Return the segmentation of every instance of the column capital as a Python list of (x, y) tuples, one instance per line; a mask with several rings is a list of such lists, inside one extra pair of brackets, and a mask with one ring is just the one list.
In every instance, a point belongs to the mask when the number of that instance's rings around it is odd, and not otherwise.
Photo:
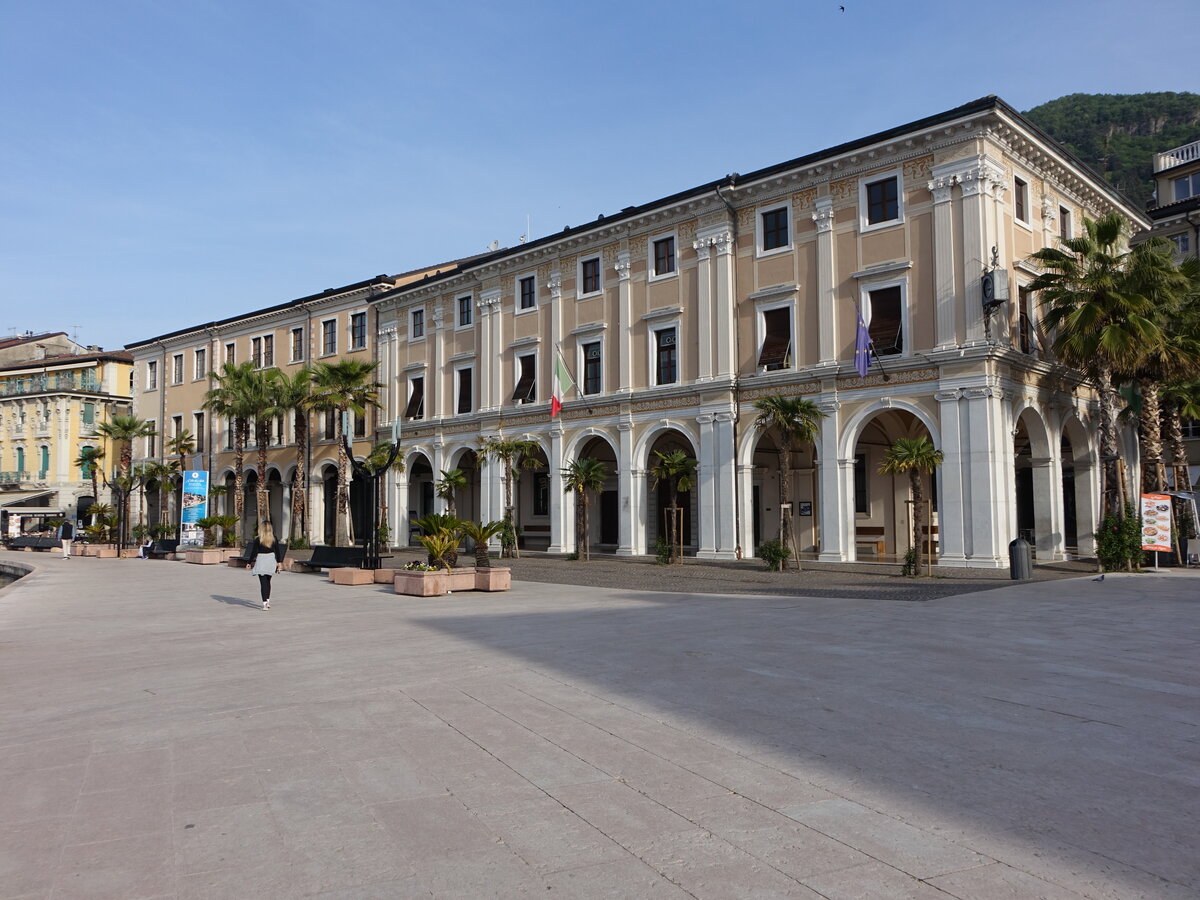
[(1002, 389), (994, 387), (981, 387), (979, 388), (970, 388), (962, 390), (962, 395), (969, 400), (974, 400), (990, 398), (1003, 399), (1005, 393)]
[(559, 275), (556, 271), (550, 277), (546, 285), (551, 295), (552, 300), (557, 301), (561, 299), (561, 295), (562, 283)]
[(710, 242), (720, 256), (725, 256), (730, 254), (733, 249), (733, 237), (731, 231), (723, 231), (710, 238)]
[(736, 418), (735, 414), (731, 412), (719, 412), (714, 414), (715, 421), (722, 423), (726, 423), (734, 421)]
[(442, 307), (436, 306), (432, 311), (430, 317), (435, 331), (443, 329), (445, 322), (445, 312)]
[(823, 412), (828, 416), (832, 415), (838, 412), (842, 405), (840, 401), (835, 399), (819, 401), (815, 404), (819, 410)]
[(622, 250), (617, 253), (613, 267), (616, 271), (620, 281), (625, 282), (629, 280), (631, 275), (631, 269), (630, 252), (626, 250)]
[(820, 233), (831, 232), (834, 221), (834, 213), (832, 203), (832, 198), (826, 197), (821, 197), (816, 202), (816, 209), (811, 215), (812, 220), (816, 223), (818, 232)]
[(711, 248), (712, 242), (710, 238), (699, 238), (694, 240), (692, 246), (700, 259), (705, 260), (709, 259), (711, 252)]
[(700, 425), (710, 425), (714, 420), (713, 414), (702, 414), (697, 416), (696, 417), (696, 422)]
[(617, 430), (620, 432), (629, 432), (633, 430), (633, 425), (631, 422), (623, 421), (617, 423)]
[(951, 199), (953, 186), (959, 181), (958, 175), (948, 175), (934, 178), (929, 181), (927, 185), (928, 189), (933, 195), (935, 205), (945, 203)]
[(940, 402), (948, 402), (957, 401), (962, 398), (963, 394), (961, 390), (955, 389), (953, 390), (939, 391), (934, 394), (934, 398)]
[(985, 159), (960, 174), (958, 178), (963, 190), (964, 197), (974, 196), (987, 192), (1002, 192), (1004, 184), (1004, 171), (1000, 166), (989, 160)]

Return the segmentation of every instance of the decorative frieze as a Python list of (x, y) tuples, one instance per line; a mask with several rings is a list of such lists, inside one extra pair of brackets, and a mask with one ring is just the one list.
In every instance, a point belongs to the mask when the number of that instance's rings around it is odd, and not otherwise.
[(903, 167), (903, 172), (906, 183), (914, 183), (928, 179), (933, 163), (933, 155), (926, 155), (904, 162)]
[(851, 198), (857, 198), (858, 184), (858, 179), (854, 178), (846, 178), (833, 182), (830, 186), (830, 195), (835, 201), (844, 200)]
[(784, 388), (778, 385), (749, 388), (744, 389), (740, 391), (740, 396), (743, 401), (759, 399), (763, 397), (779, 395), (784, 389), (789, 396), (815, 394), (821, 391), (820, 383), (812, 382), (807, 383), (789, 384)]
[(807, 209), (815, 203), (817, 196), (817, 192), (816, 188), (810, 188), (794, 193), (791, 197), (793, 213), (798, 215), (801, 210)]
[(860, 378), (856, 375), (838, 379), (838, 390), (847, 390), (896, 384), (911, 384), (937, 380), (940, 372), (934, 368), (922, 368), (918, 369), (902, 370), (888, 373), (886, 378), (881, 374), (869, 374), (864, 378)]

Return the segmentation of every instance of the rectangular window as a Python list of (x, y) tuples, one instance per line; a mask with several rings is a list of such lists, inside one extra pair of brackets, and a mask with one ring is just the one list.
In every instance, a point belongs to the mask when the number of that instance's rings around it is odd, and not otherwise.
[(236, 361), (236, 347), (235, 343), (231, 342), (225, 344), (225, 356), (224, 360), (226, 364), (233, 365)]
[(327, 411), (323, 413), (323, 436), (325, 440), (334, 440), (336, 435), (336, 413), (332, 411)]
[(322, 323), (322, 355), (326, 356), (335, 354), (337, 351), (337, 333), (336, 320), (327, 320)]
[(533, 516), (548, 516), (550, 512), (550, 476), (548, 472), (534, 472), (533, 477)]
[(155, 390), (157, 387), (157, 361), (149, 361), (147, 364), (147, 371), (146, 386), (147, 390)]
[(527, 403), (534, 402), (536, 397), (536, 354), (528, 354), (517, 357), (519, 376), (511, 399), (517, 403)]
[(367, 424), (365, 415), (354, 414), (353, 434), (357, 438), (365, 437), (366, 432), (366, 426)]
[(405, 412), (405, 418), (417, 420), (424, 418), (424, 376), (415, 376), (410, 379), (409, 397)]
[(424, 309), (413, 309), (410, 314), (410, 331), (409, 333), (410, 339), (418, 339), (424, 337)]
[(1184, 176), (1174, 179), (1174, 189), (1175, 195), (1174, 200), (1178, 201), (1190, 198), (1190, 197), (1200, 195), (1200, 173), (1196, 173), (1189, 176)]
[(466, 414), (472, 412), (473, 408), (473, 371), (470, 367), (457, 370), (457, 398), (456, 409), (458, 414)]
[(183, 415), (176, 415), (172, 417), (172, 437), (178, 437), (183, 431)]
[(85, 402), (82, 406), (82, 424), (91, 425), (95, 423), (95, 404), (91, 402)]
[(305, 350), (304, 327), (297, 327), (290, 330), (290, 361), (294, 363), (303, 361), (305, 357)]
[(146, 457), (152, 457), (156, 456), (157, 442), (156, 423), (152, 420), (148, 420), (151, 429), (155, 429), (146, 437)]
[(274, 362), (273, 335), (265, 335), (262, 339), (263, 345), (262, 357), (264, 368), (270, 368), (274, 366)]
[(468, 295), (457, 299), (458, 304), (457, 319), (458, 327), (466, 327), (472, 325), (472, 297)]
[(1060, 206), (1059, 212), (1060, 238), (1065, 241), (1073, 236), (1073, 231), (1071, 213), (1068, 209)]
[(601, 280), (600, 259), (596, 257), (588, 259), (582, 261), (581, 266), (582, 294), (588, 294), (599, 292), (601, 288)]
[(763, 311), (763, 326), (764, 338), (757, 365), (771, 371), (786, 368), (790, 362), (791, 338), (791, 310), (787, 306)]
[(195, 349), (195, 359), (194, 380), (201, 380), (208, 376), (207, 366), (207, 358), (206, 349)]
[(1037, 352), (1038, 347), (1036, 335), (1032, 317), (1032, 294), (1027, 288), (1021, 287), (1018, 290), (1019, 298), (1018, 321), (1018, 336), (1019, 348), (1022, 353), (1033, 355)]
[(198, 453), (203, 454), (207, 452), (207, 437), (205, 427), (205, 414), (202, 412), (198, 412), (193, 415), (194, 421), (194, 429), (195, 451)]
[(867, 492), (868, 476), (865, 454), (858, 454), (854, 459), (855, 513), (861, 515), (869, 515), (869, 500)]
[(1187, 232), (1174, 235), (1169, 238), (1174, 245), (1178, 253), (1182, 254), (1186, 254), (1190, 252), (1190, 236)]
[(182, 353), (173, 355), (172, 362), (172, 384), (180, 384), (183, 382), (184, 360), (184, 355)]
[(1013, 199), (1014, 203), (1014, 214), (1017, 220), (1024, 223), (1028, 223), (1028, 187), (1027, 182), (1018, 177), (1014, 177)]
[(668, 237), (653, 241), (654, 275), (659, 276), (674, 273), (676, 269), (675, 252), (675, 237)]
[(231, 449), (233, 445), (234, 420), (231, 418), (225, 420), (224, 437), (224, 449), (227, 450)]
[(583, 395), (599, 394), (602, 390), (602, 352), (601, 343), (597, 341), (582, 345), (583, 367)]
[(519, 309), (523, 310), (535, 308), (536, 303), (535, 276), (527, 276), (520, 279), (518, 283), (519, 287)]
[(901, 354), (903, 350), (902, 321), (902, 288), (898, 285), (869, 292), (869, 314), (868, 331), (876, 354), (881, 356)]
[(261, 337), (255, 337), (251, 339), (251, 359), (256, 369), (263, 368), (263, 350)]
[(899, 182), (897, 176), (892, 176), (876, 181), (867, 183), (866, 187), (867, 217), (867, 223), (872, 225), (899, 219)]
[(672, 327), (655, 331), (655, 366), (656, 384), (660, 385), (675, 384), (678, 378), (677, 366), (678, 362), (676, 340), (676, 329)]
[(766, 251), (788, 246), (789, 239), (788, 209), (786, 207), (767, 211), (761, 214), (762, 236), (762, 250)]
[(358, 312), (351, 315), (351, 350), (360, 350), (365, 348), (367, 344), (367, 316), (366, 312)]

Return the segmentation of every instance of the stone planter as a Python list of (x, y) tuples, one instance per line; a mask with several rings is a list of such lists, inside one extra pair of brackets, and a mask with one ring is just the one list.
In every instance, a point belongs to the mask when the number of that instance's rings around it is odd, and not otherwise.
[(109, 546), (101, 545), (96, 547), (94, 553), (92, 554), (98, 558), (103, 558), (108, 559), (113, 558), (117, 558), (118, 554), (117, 548), (114, 546)]
[(474, 590), (492, 592), (509, 590), (511, 586), (511, 569), (506, 567), (494, 567), (490, 568), (476, 568)]
[(373, 570), (374, 578), (374, 583), (379, 584), (389, 584), (394, 583), (394, 578), (397, 570), (387, 568)]
[(469, 569), (454, 569), (448, 577), (448, 590), (452, 592), (459, 591), (471, 591), (475, 589), (475, 570), (471, 568)]
[(133, 558), (138, 558), (140, 552), (140, 548), (126, 548), (120, 551), (120, 558), (126, 559)]
[(184, 551), (184, 556), (185, 562), (194, 564), (207, 565), (218, 565), (224, 563), (226, 559), (225, 551), (221, 549), (189, 549)]
[(362, 585), (375, 583), (374, 571), (364, 569), (344, 567), (346, 568), (333, 568), (328, 570), (328, 581), (334, 584), (345, 585)]
[(443, 570), (428, 572), (397, 570), (394, 576), (394, 592), (400, 594), (423, 597), (440, 595), (447, 593), (449, 575)]

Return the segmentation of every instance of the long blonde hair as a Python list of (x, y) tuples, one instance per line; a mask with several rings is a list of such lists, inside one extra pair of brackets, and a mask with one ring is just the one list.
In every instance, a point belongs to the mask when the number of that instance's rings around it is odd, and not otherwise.
[(269, 520), (263, 520), (258, 527), (258, 541), (265, 547), (270, 548), (274, 545), (276, 540), (274, 535), (272, 526)]

